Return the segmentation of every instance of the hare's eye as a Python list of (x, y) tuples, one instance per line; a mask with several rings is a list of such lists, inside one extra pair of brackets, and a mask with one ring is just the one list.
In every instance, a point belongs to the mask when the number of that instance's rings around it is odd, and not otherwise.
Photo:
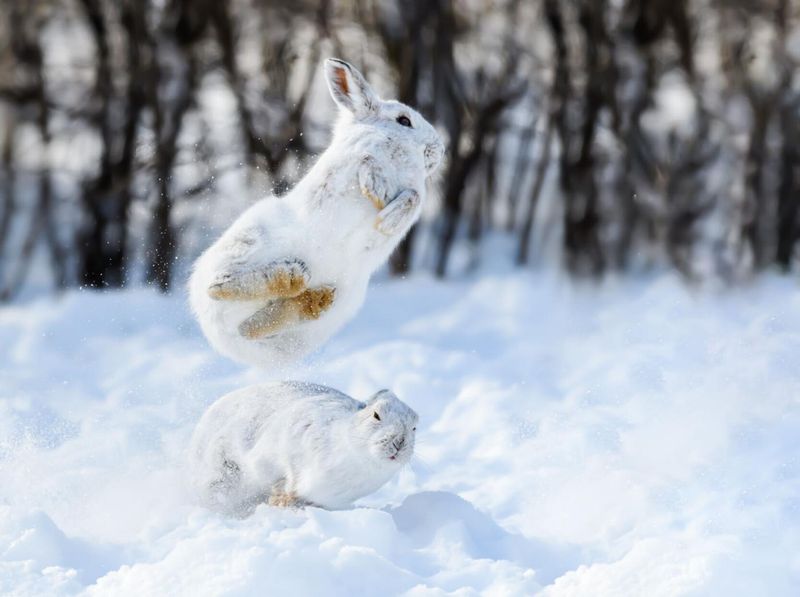
[(376, 420), (380, 421), (381, 419), (377, 412), (374, 412), (373, 415)]
[(413, 426), (412, 431), (416, 431), (417, 429), (418, 428), (414, 427)]
[(403, 126), (407, 127), (412, 128), (412, 125), (410, 120), (407, 116), (403, 115), (397, 117), (396, 121)]

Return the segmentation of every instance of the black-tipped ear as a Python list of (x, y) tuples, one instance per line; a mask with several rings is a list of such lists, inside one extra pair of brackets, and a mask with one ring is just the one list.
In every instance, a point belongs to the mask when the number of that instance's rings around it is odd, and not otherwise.
[(376, 109), (379, 100), (377, 96), (358, 70), (348, 63), (339, 59), (329, 58), (324, 62), (325, 77), (332, 97), (337, 104), (356, 115), (363, 115)]

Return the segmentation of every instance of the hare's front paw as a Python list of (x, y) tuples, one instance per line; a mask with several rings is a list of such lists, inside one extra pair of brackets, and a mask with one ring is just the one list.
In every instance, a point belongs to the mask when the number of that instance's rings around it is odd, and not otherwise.
[(371, 201), (377, 210), (382, 210), (386, 205), (386, 199), (388, 192), (388, 184), (386, 178), (382, 175), (381, 170), (375, 159), (370, 156), (366, 156), (362, 160), (358, 173), (359, 187), (362, 194)]
[(407, 189), (400, 192), (397, 197), (378, 213), (375, 223), (375, 228), (384, 235), (391, 236), (402, 230), (403, 227), (412, 223), (420, 203), (420, 197), (418, 193), (411, 189)]
[(300, 259), (285, 259), (270, 263), (267, 267), (235, 273), (225, 273), (209, 286), (208, 293), (211, 298), (217, 300), (254, 300), (262, 298), (279, 298), (296, 296), (304, 291), (310, 278), (307, 266)]

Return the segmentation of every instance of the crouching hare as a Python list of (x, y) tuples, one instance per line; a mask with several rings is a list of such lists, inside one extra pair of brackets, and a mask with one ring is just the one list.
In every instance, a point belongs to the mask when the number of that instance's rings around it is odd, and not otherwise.
[(388, 390), (381, 390), (364, 404), (333, 389), (313, 384), (294, 382), (275, 382), (244, 388), (222, 397), (205, 412), (194, 433), (189, 454), (192, 480), (201, 502), (211, 509), (237, 516), (248, 516), (260, 502), (276, 506), (295, 506), (312, 505), (330, 509), (347, 508), (357, 499), (373, 492), (383, 485), (409, 461), (414, 450), (417, 414)]
[(324, 65), (329, 91), (341, 110), (330, 145), (302, 180), (284, 198), (268, 197), (251, 206), (196, 262), (189, 285), (191, 305), (212, 347), (235, 360), (262, 366), (278, 366), (296, 360), (320, 346), (352, 317), (364, 302), (368, 281), (418, 219), (425, 199), (426, 179), (436, 171), (444, 152), (443, 142), (433, 127), (417, 111), (396, 101), (380, 99), (357, 70), (346, 62), (330, 58)]

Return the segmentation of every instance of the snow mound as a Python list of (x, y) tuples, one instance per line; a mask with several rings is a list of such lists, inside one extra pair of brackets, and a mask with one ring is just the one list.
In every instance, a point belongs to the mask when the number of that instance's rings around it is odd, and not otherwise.
[[(0, 595), (247, 595), (254, 594), (363, 595), (794, 595), (800, 580), (800, 299), (796, 281), (767, 277), (753, 287), (723, 295), (688, 291), (677, 279), (663, 277), (583, 289), (556, 278), (512, 273), (443, 284), (423, 277), (374, 285), (362, 314), (317, 356), (302, 366), (269, 375), (228, 362), (207, 348), (182, 298), (138, 290), (102, 294), (74, 292), (61, 297), (0, 308)], [(260, 506), (248, 520), (226, 519), (195, 506), (185, 478), (184, 453), (194, 425), (210, 402), (232, 389), (273, 378), (298, 379), (331, 385), (360, 399), (388, 386), (419, 413), (417, 456), (393, 481), (348, 512), (288, 511)]]

